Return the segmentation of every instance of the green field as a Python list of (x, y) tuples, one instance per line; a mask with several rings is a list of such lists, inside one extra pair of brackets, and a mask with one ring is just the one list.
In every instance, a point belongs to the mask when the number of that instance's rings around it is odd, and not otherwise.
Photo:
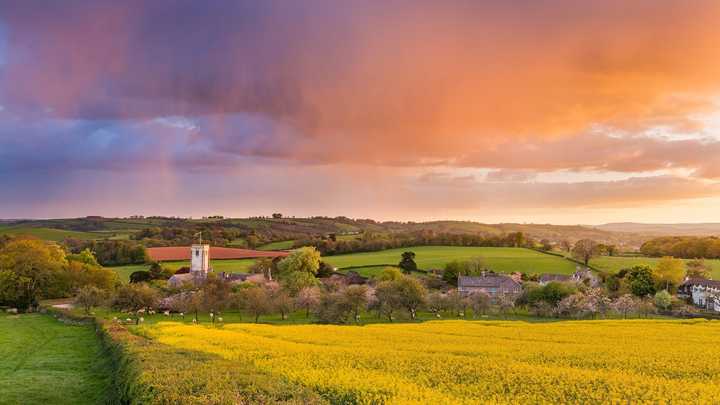
[(72, 231), (48, 228), (30, 227), (4, 227), (0, 226), (0, 234), (5, 234), (14, 236), (23, 235), (29, 235), (40, 239), (54, 241), (61, 241), (67, 238), (72, 238), (85, 240), (96, 239), (103, 237), (101, 234), (97, 233)]
[[(254, 264), (255, 259), (230, 259), (226, 260), (211, 260), (210, 264), (215, 272), (242, 273), (246, 273), (250, 271), (250, 267)], [(149, 265), (145, 264), (141, 264), (137, 265), (129, 265), (112, 267), (108, 267), (108, 269), (115, 271), (118, 275), (121, 281), (129, 281), (130, 274), (136, 271), (148, 270)], [(181, 267), (190, 266), (190, 261), (171, 261), (171, 262), (162, 262), (163, 267), (176, 271)]]
[(295, 241), (293, 240), (289, 240), (285, 241), (282, 241), (274, 242), (267, 244), (261, 246), (256, 249), (265, 251), (272, 250), (288, 250), (292, 248)]
[(96, 404), (105, 402), (111, 379), (110, 367), (92, 328), (88, 326), (71, 326), (63, 324), (51, 317), (38, 314), (26, 314), (15, 316), (1, 314), (0, 319), (0, 404)]
[[(660, 258), (642, 257), (618, 257), (603, 256), (592, 259), (590, 265), (598, 269), (612, 273), (618, 272), (619, 270), (637, 265), (647, 265), (651, 267), (655, 267)], [(715, 259), (713, 260), (705, 260), (705, 262), (712, 270), (712, 275), (714, 279), (720, 278), (720, 260)]]
[[(507, 273), (516, 271), (530, 273), (546, 273), (569, 274), (575, 271), (576, 264), (559, 257), (521, 248), (464, 247), (440, 246), (419, 246), (414, 247), (332, 256), (328, 256), (323, 259), (338, 268), (345, 268), (357, 266), (396, 264), (400, 261), (401, 254), (406, 251), (412, 251), (416, 253), (415, 261), (420, 269), (442, 269), (446, 263), (455, 260), (466, 260), (481, 257), (489, 268), (494, 271)], [(368, 269), (358, 269), (361, 273), (371, 271)]]

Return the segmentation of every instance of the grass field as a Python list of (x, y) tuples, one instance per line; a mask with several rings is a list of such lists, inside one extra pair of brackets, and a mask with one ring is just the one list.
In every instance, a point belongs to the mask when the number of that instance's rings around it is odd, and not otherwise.
[(293, 240), (289, 240), (285, 241), (282, 241), (274, 242), (267, 244), (261, 246), (256, 249), (258, 250), (265, 250), (263, 251), (272, 250), (288, 250), (292, 248), (295, 241)]
[[(489, 268), (495, 271), (508, 273), (516, 271), (530, 273), (549, 273), (568, 274), (575, 271), (575, 264), (560, 257), (540, 253), (532, 250), (519, 248), (462, 247), (443, 246), (421, 246), (415, 247), (333, 256), (326, 256), (324, 260), (339, 268), (374, 265), (391, 264), (397, 264), (400, 260), (402, 252), (411, 251), (416, 253), (415, 261), (420, 269), (442, 269), (445, 264), (453, 260), (465, 260), (477, 257), (482, 257)], [(366, 269), (362, 271), (370, 271)]]
[[(625, 268), (629, 268), (636, 265), (647, 265), (651, 267), (655, 267), (660, 258), (640, 257), (616, 257), (602, 256), (593, 259), (590, 261), (590, 265), (601, 270), (613, 273)], [(717, 279), (720, 278), (720, 260), (705, 260), (706, 265), (711, 266), (713, 279)]]
[[(250, 271), (250, 267), (254, 264), (255, 259), (229, 259), (227, 260), (211, 260), (210, 264), (214, 271), (219, 272), (228, 272), (245, 273)], [(147, 270), (149, 269), (149, 265), (143, 264), (138, 265), (128, 265), (124, 266), (108, 267), (108, 269), (115, 271), (118, 275), (121, 281), (129, 281), (129, 275), (136, 271)], [(170, 262), (163, 262), (162, 265), (167, 268), (175, 271), (182, 267), (190, 267), (190, 261), (172, 261)]]
[(105, 402), (106, 391), (110, 384), (111, 372), (94, 332), (90, 326), (73, 326), (65, 325), (48, 316), (37, 314), (25, 314), (17, 316), (0, 315), (0, 404), (97, 404)]
[[(239, 387), (246, 391), (261, 392), (266, 378), (286, 386), (287, 398), (294, 398), (295, 392), (307, 396), (313, 393), (329, 403), (685, 403), (715, 403), (720, 395), (720, 323), (711, 321), (653, 320), (607, 320), (534, 323), (511, 321), (435, 321), (417, 324), (377, 324), (360, 327), (321, 325), (276, 326), (270, 325), (235, 324), (216, 327), (165, 322), (141, 328), (141, 335), (151, 338), (152, 344), (141, 346), (145, 379), (159, 402), (170, 403), (177, 398), (187, 398), (192, 403), (202, 403), (210, 398), (223, 398)], [(319, 402), (310, 396), (300, 403)], [(267, 378), (237, 377), (238, 373)], [(232, 379), (235, 384), (215, 384)], [(256, 383), (260, 389), (250, 389)]]
[(97, 233), (72, 231), (48, 228), (28, 227), (6, 227), (0, 226), (0, 234), (5, 234), (14, 236), (21, 235), (29, 235), (40, 239), (54, 241), (61, 241), (66, 238), (72, 238), (86, 240), (102, 238), (102, 235)]

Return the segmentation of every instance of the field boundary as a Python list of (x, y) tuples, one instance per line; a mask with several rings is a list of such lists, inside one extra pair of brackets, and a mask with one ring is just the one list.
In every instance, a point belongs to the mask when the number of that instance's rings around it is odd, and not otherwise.
[[(112, 381), (107, 393), (106, 403), (113, 405), (144, 404), (153, 397), (147, 395), (148, 388), (143, 386), (139, 378), (140, 372), (128, 348), (128, 339), (142, 339), (133, 335), (123, 326), (114, 324), (96, 317), (88, 315), (77, 315), (63, 309), (52, 307), (41, 307), (45, 314), (53, 317), (66, 324), (85, 325), (92, 325), (105, 355), (109, 357), (112, 374)], [(143, 391), (146, 394), (140, 395)]]

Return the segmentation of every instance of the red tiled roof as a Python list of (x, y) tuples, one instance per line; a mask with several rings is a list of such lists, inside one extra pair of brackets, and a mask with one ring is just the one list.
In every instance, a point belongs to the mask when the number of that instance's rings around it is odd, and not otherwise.
[[(281, 251), (263, 251), (244, 249), (217, 247), (210, 247), (210, 259), (243, 259), (247, 258), (278, 257), (285, 257), (290, 253)], [(153, 261), (171, 261), (190, 260), (191, 256), (191, 251), (189, 246), (185, 247), (163, 247), (147, 248), (148, 254)]]

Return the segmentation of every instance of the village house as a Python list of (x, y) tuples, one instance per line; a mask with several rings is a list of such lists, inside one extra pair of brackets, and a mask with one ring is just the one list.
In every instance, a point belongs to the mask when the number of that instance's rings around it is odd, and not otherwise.
[(517, 296), (522, 293), (522, 288), (520, 283), (509, 276), (493, 273), (484, 273), (480, 276), (462, 276), (458, 277), (458, 292), (463, 295), (469, 295), (476, 292), (482, 292), (488, 294), (493, 301), (500, 297), (506, 295)]
[(679, 286), (677, 296), (680, 298), (690, 299), (695, 306), (716, 312), (720, 312), (720, 281), (700, 278), (687, 278), (684, 283)]

